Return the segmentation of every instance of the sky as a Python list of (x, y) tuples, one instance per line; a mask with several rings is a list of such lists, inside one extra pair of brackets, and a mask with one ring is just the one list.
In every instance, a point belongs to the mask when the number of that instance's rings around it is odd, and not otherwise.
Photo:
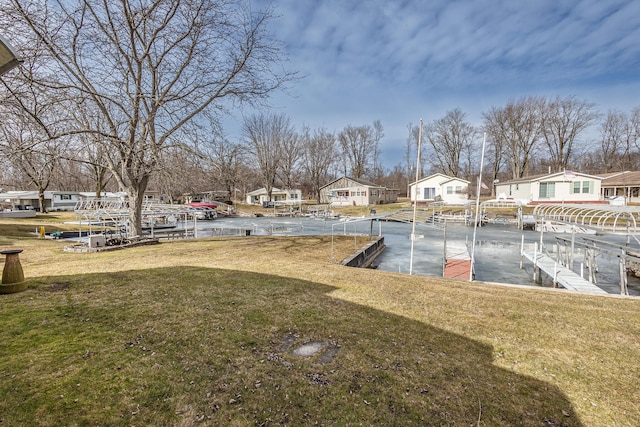
[[(389, 168), (404, 162), (409, 123), (417, 125), (421, 119), (426, 123), (439, 119), (455, 107), (462, 110), (471, 124), (481, 126), (483, 112), (523, 96), (573, 96), (596, 104), (596, 108), (603, 114), (610, 110), (629, 111), (640, 104), (640, 1), (633, 0), (277, 0), (271, 3), (278, 16), (272, 28), (275, 36), (284, 43), (284, 50), (289, 59), (285, 66), (303, 76), (287, 92), (274, 94), (269, 102), (274, 111), (288, 114), (296, 126), (322, 127), (338, 132), (347, 125), (366, 125), (380, 119), (385, 131), (381, 146), (383, 164)], [(253, 0), (254, 7), (265, 6), (267, 0)]]

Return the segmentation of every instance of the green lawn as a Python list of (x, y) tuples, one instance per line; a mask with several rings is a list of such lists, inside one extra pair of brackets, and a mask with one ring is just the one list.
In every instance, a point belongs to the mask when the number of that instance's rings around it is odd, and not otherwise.
[[(8, 232), (16, 223), (0, 220), (1, 247), (22, 247), (21, 261), (30, 287), (26, 292), (0, 296), (0, 425), (19, 425), (423, 425), (640, 426), (640, 367), (640, 301), (635, 298), (581, 296), (557, 290), (468, 283), (343, 267), (331, 263), (331, 239), (326, 237), (260, 237), (187, 240), (105, 253), (83, 254), (62, 252), (63, 242), (37, 240), (34, 236)], [(309, 358), (295, 355), (294, 350), (309, 342), (322, 343), (323, 349)], [(353, 237), (336, 240), (335, 252), (342, 258), (353, 249)]]

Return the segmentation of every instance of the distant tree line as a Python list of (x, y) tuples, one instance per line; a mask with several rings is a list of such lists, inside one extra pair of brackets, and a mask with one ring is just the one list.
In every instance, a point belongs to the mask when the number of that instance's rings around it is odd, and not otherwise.
[[(482, 124), (475, 126), (469, 123), (464, 112), (457, 108), (447, 112), (443, 117), (424, 125), (423, 133), (422, 156), (426, 160), (421, 166), (421, 176), (438, 172), (472, 181), (477, 177), (483, 134), (486, 138), (484, 175), (489, 183), (570, 169), (590, 174), (599, 174), (617, 171), (638, 169), (640, 165), (640, 106), (633, 108), (631, 112), (610, 111), (605, 115), (599, 112), (594, 104), (574, 96), (549, 98), (541, 97), (523, 97), (511, 100), (504, 106), (491, 108), (482, 114)], [(416, 151), (418, 128), (410, 124), (405, 168), (409, 177), (415, 176), (415, 163), (411, 154)]]
[[(270, 193), (275, 188), (301, 188), (306, 198), (319, 199), (320, 188), (337, 177), (345, 175), (397, 189), (405, 196), (408, 183), (415, 181), (418, 126), (408, 125), (405, 161), (390, 168), (384, 167), (380, 152), (385, 130), (379, 120), (363, 125), (349, 125), (338, 131), (304, 125), (297, 129), (288, 115), (267, 110), (243, 118), (240, 139), (233, 140), (225, 136), (215, 123), (199, 123), (181, 136), (190, 139), (190, 144), (173, 144), (158, 154), (156, 167), (149, 179), (149, 188), (159, 191), (170, 201), (178, 200), (184, 195), (215, 190), (227, 194), (229, 199), (238, 199), (250, 191), (263, 187)], [(550, 99), (527, 97), (511, 101), (502, 107), (493, 107), (482, 115), (483, 123), (476, 127), (468, 121), (464, 112), (457, 108), (447, 112), (441, 117), (423, 125), (422, 156), (419, 175), (423, 177), (437, 172), (474, 181), (478, 173), (482, 137), (486, 134), (484, 182), (489, 183), (568, 169), (594, 174), (637, 169), (640, 164), (640, 106), (629, 112), (609, 111), (605, 116), (598, 113), (593, 104), (572, 97)], [(102, 145), (95, 144), (85, 135), (77, 135), (64, 139), (48, 139), (45, 134), (37, 136), (31, 135), (39, 129), (28, 123), (29, 116), (11, 109), (12, 100), (5, 100), (0, 106), (3, 116), (1, 149), (4, 153), (2, 188), (74, 190), (122, 190), (121, 185), (108, 168), (99, 168)], [(11, 133), (20, 133), (20, 144), (15, 143), (17, 136)]]

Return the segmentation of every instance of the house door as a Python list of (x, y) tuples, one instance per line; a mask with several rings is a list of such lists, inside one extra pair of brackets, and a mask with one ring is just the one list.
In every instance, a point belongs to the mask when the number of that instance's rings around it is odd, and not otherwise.
[(424, 199), (426, 200), (430, 200), (435, 199), (436, 194), (435, 190), (437, 190), (434, 188), (424, 188)]

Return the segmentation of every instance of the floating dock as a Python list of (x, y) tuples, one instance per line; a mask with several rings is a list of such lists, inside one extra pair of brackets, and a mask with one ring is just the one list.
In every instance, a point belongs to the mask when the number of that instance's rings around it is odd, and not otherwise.
[(547, 255), (539, 253), (532, 253), (523, 250), (522, 255), (534, 264), (534, 279), (536, 274), (535, 269), (542, 271), (551, 277), (553, 281), (567, 290), (586, 294), (609, 295), (607, 292), (590, 282), (584, 279), (570, 269), (562, 265)]
[(467, 246), (463, 241), (462, 243), (456, 242), (446, 242), (446, 257), (444, 269), (444, 277), (449, 278), (469, 281), (471, 277), (471, 258)]

